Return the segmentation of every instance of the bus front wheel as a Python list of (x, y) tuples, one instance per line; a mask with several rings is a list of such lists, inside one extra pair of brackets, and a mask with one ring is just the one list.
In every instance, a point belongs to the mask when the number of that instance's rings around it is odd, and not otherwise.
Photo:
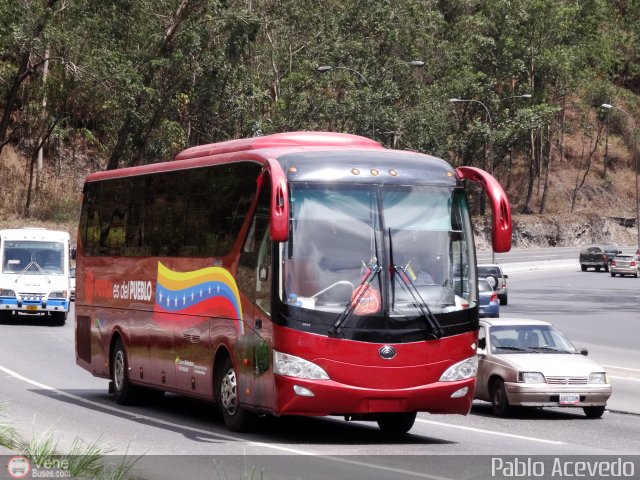
[(416, 417), (416, 412), (408, 412), (406, 413), (389, 413), (381, 415), (377, 420), (378, 426), (383, 432), (391, 434), (405, 434), (413, 427)]
[(248, 411), (239, 405), (239, 397), (238, 378), (231, 360), (228, 356), (224, 362), (221, 368), (217, 370), (216, 379), (216, 397), (221, 410), (224, 422), (227, 428), (231, 430), (240, 432), (252, 430), (255, 425), (257, 417), (255, 413)]
[(128, 363), (122, 339), (118, 338), (114, 346), (111, 359), (111, 370), (114, 396), (118, 404), (125, 405), (132, 405), (137, 403), (139, 399), (139, 388), (131, 384), (128, 378)]

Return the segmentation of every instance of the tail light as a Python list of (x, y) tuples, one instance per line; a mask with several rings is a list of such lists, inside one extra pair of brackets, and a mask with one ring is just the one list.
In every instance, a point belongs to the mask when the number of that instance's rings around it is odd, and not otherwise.
[(497, 301), (498, 297), (496, 292), (493, 292), (490, 298), (490, 302), (494, 302)]
[[(611, 266), (616, 266), (616, 264), (615, 260), (612, 260), (611, 262)], [(633, 261), (632, 264), (633, 266)]]
[(631, 261), (630, 264), (630, 266), (635, 267), (637, 265), (636, 261)]

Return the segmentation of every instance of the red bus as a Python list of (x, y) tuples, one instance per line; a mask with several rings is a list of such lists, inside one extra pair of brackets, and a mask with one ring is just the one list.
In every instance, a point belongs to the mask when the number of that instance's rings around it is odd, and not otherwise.
[(76, 363), (96, 376), (110, 379), (110, 389), (118, 403), (129, 404), (167, 391), (217, 402), (228, 429), (248, 430), (258, 415), (339, 415), (347, 419), (376, 421), (385, 432), (404, 433), (412, 427), (417, 412), (468, 414), (474, 394), (478, 316), (475, 247), (465, 192), (466, 178), (484, 184), (493, 209), (493, 250), (500, 252), (511, 249), (511, 221), (509, 204), (499, 183), (485, 171), (469, 167), (452, 168), (447, 162), (421, 153), (385, 149), (377, 142), (355, 135), (315, 132), (292, 132), (194, 147), (180, 153), (175, 161), (94, 173), (86, 178), (77, 244)]

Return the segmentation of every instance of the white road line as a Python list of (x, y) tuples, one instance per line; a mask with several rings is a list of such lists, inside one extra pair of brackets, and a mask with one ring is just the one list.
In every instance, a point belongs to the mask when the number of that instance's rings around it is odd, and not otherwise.
[(609, 375), (608, 377), (612, 379), (624, 380), (627, 381), (640, 382), (640, 379), (636, 378), (622, 377), (617, 376), (613, 376)]
[(273, 449), (289, 454), (293, 454), (311, 456), (346, 464), (365, 467), (377, 470), (385, 471), (422, 478), (434, 480), (453, 480), (448, 477), (443, 477), (388, 467), (350, 460), (346, 458), (320, 454), (286, 447), (259, 442), (247, 442), (243, 438), (222, 434), (178, 424), (136, 413), (130, 413), (121, 409), (89, 400), (79, 396), (62, 391), (28, 378), (1, 365), (0, 370), (8, 375), (38, 388), (53, 392), (71, 399), (75, 401), (83, 403), (136, 420), (144, 420), (151, 423), (173, 427), (223, 439), (237, 442), (246, 443), (249, 445)]
[(640, 373), (640, 369), (636, 369), (625, 367), (616, 366), (610, 365), (601, 365), (606, 368), (610, 368), (628, 371)]
[(418, 418), (416, 421), (420, 422), (449, 428), (458, 429), (484, 434), (507, 437), (516, 439), (555, 445), (564, 444), (566, 442), (538, 438), (518, 435), (495, 431), (482, 429), (478, 428), (455, 425), (430, 420), (426, 420)]

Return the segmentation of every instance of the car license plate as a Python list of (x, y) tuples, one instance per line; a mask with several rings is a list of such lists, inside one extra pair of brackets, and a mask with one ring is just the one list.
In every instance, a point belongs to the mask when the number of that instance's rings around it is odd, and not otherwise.
[(36, 310), (37, 310), (38, 307), (34, 305), (29, 305), (25, 307), (27, 308), (26, 309), (31, 311)]
[(579, 394), (575, 393), (568, 393), (566, 394), (560, 394), (559, 399), (559, 404), (562, 405), (575, 404), (579, 403), (580, 399), (580, 398)]

